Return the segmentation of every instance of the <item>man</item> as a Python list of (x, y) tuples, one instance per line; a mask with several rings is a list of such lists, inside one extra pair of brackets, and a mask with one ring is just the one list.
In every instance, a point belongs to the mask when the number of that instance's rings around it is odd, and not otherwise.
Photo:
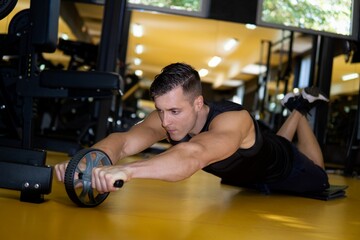
[[(166, 151), (151, 158), (131, 163), (94, 168), (92, 175), (92, 187), (101, 192), (109, 192), (118, 190), (113, 185), (116, 180), (129, 181), (134, 178), (144, 178), (171, 181), (179, 181), (187, 178), (202, 169), (221, 178), (223, 183), (241, 186), (263, 186), (270, 190), (282, 190), (296, 193), (311, 192), (320, 192), (329, 187), (327, 175), (324, 169), (323, 157), (317, 141), (306, 119), (306, 114), (316, 102), (328, 100), (313, 88), (307, 88), (301, 95), (287, 94), (282, 103), (293, 111), (277, 134), (262, 132), (253, 118), (241, 105), (226, 101), (219, 103), (205, 103), (202, 94), (200, 79), (198, 72), (188, 65), (183, 63), (174, 63), (164, 68), (151, 85), (150, 93), (155, 103), (156, 111), (149, 114), (145, 120), (134, 126), (128, 132), (114, 133), (92, 146), (107, 153), (113, 164), (124, 158), (141, 152), (160, 140), (168, 139), (173, 146)], [(60, 181), (64, 181), (64, 173), (68, 163), (59, 163), (55, 167), (57, 177)], [(296, 148), (291, 142), (296, 132), (298, 141)]]

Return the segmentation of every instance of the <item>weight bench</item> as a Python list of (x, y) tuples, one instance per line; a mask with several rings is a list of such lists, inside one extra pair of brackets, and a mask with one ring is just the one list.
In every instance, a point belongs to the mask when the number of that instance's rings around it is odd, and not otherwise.
[(112, 96), (118, 92), (120, 88), (121, 79), (119, 75), (114, 73), (94, 71), (84, 72), (80, 71), (68, 70), (46, 70), (40, 73), (40, 87), (48, 89), (51, 97), (52, 93), (50, 89), (56, 89), (53, 97), (69, 97), (73, 98), (90, 96), (95, 97), (107, 97)]
[[(39, 203), (44, 202), (44, 194), (51, 193), (52, 177), (52, 167), (46, 165), (46, 151), (33, 148), (33, 126), (32, 128), (34, 98), (40, 99), (45, 98), (80, 98), (84, 97), (105, 98), (110, 98), (119, 93), (122, 85), (122, 80), (119, 74), (115, 73), (96, 71), (82, 72), (84, 71), (49, 70), (39, 71), (36, 65), (37, 55), (42, 52), (54, 52), (56, 48), (60, 4), (60, 0), (31, 0), (30, 8), (17, 13), (10, 22), (8, 34), (0, 36), (0, 49), (2, 54), (11, 55), (17, 59), (13, 65), (6, 64), (3, 67), (0, 57), (0, 91), (5, 92), (9, 89), (4, 89), (10, 82), (15, 86), (16, 90), (12, 92), (12, 97), (18, 99), (21, 104), (21, 120), (20, 143), (12, 147), (1, 143), (0, 150), (0, 187), (8, 189), (21, 191), (20, 200), (28, 202)], [(2, 96), (9, 96), (8, 92)], [(5, 106), (9, 109), (14, 106)], [(7, 142), (6, 138), (3, 143)]]

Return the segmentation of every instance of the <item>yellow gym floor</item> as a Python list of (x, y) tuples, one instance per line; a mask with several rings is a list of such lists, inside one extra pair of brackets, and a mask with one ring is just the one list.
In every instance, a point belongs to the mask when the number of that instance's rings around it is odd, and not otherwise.
[[(7, 240), (18, 239), (75, 240), (89, 239), (100, 240), (114, 239), (133, 240), (165, 240), (190, 239), (223, 240), (244, 239), (307, 240), (317, 239), (326, 240), (360, 240), (360, 179), (348, 178), (338, 175), (330, 175), (330, 184), (348, 185), (346, 198), (325, 201), (279, 194), (265, 195), (253, 191), (219, 184), (218, 178), (203, 172), (198, 172), (189, 179), (175, 183), (170, 183), (153, 180), (134, 180), (125, 184), (123, 188), (109, 196), (102, 204), (94, 208), (79, 208), (68, 198), (64, 185), (54, 180), (51, 194), (45, 195), (46, 201), (40, 204), (22, 202), (19, 200), (20, 192), (12, 190), (0, 189), (0, 239)], [(48, 152), (47, 164), (53, 165), (57, 162), (69, 159), (65, 154)]]

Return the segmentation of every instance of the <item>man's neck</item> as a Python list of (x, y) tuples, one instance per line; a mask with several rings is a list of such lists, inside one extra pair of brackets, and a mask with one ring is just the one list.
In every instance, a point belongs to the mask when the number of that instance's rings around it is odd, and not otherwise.
[(207, 119), (209, 112), (210, 109), (208, 105), (204, 104), (200, 112), (199, 113), (198, 118), (196, 124), (196, 125), (193, 130), (193, 131), (188, 134), (191, 136), (193, 136), (198, 134), (203, 128), (207, 120)]

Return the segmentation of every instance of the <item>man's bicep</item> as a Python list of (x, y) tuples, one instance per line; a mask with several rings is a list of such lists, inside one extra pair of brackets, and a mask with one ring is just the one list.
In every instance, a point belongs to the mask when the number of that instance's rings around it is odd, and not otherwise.
[(193, 143), (197, 143), (201, 145), (203, 149), (202, 155), (205, 163), (210, 164), (222, 160), (230, 156), (237, 150), (239, 145), (237, 143), (236, 135), (232, 132), (214, 132), (211, 131), (204, 133), (193, 139)]

